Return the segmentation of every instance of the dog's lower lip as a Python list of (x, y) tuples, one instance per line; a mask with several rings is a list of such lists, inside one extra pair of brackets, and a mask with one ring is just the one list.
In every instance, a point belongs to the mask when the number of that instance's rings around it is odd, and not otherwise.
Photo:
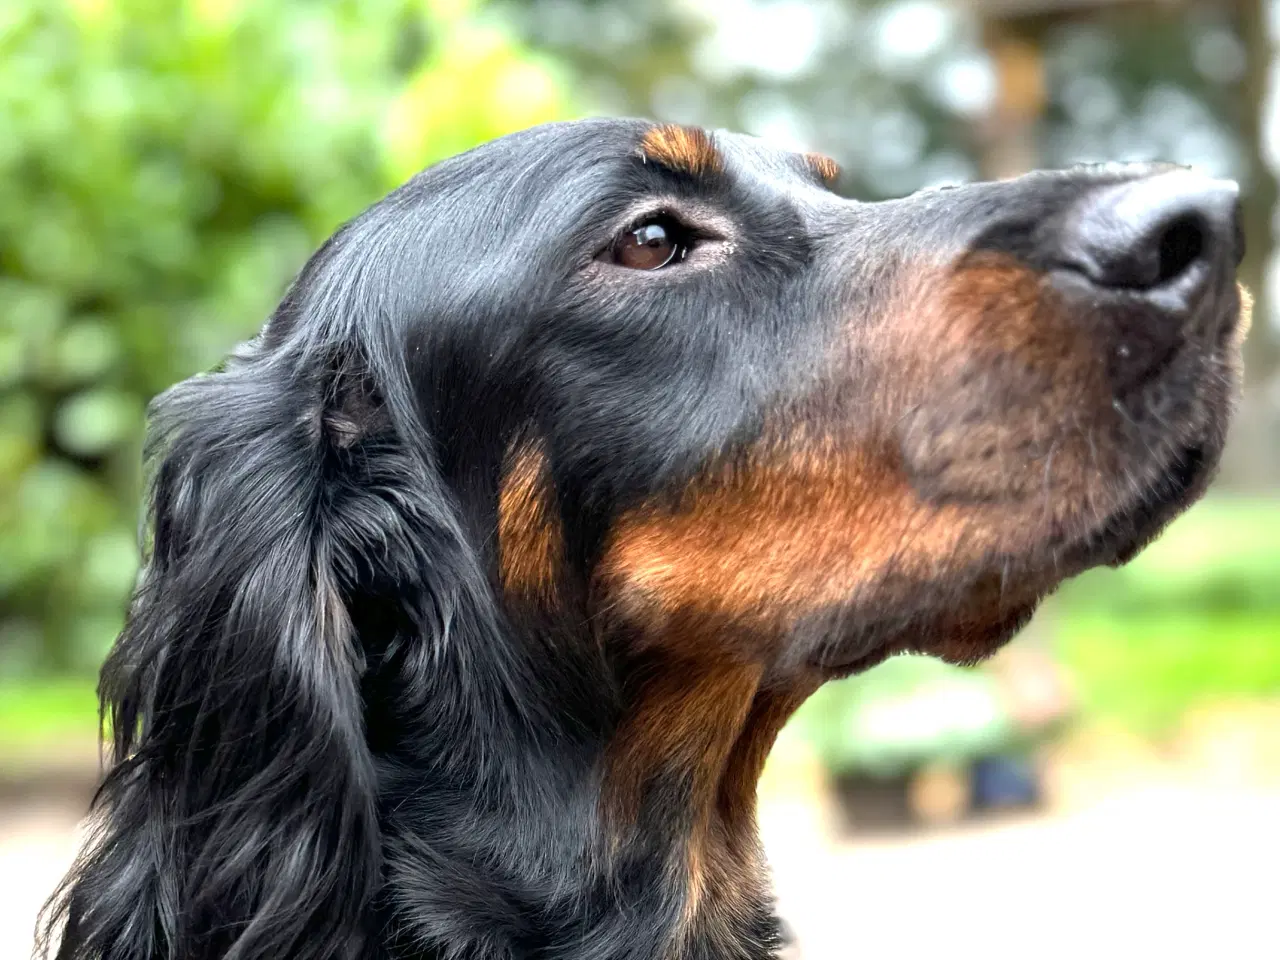
[(1101, 524), (1066, 548), (1069, 554), (1086, 558), (1089, 563), (1105, 563), (1111, 565), (1122, 565), (1130, 560), (1134, 550), (1148, 539), (1152, 532), (1166, 520), (1170, 507), (1179, 504), (1205, 473), (1205, 451), (1202, 444), (1188, 444), (1179, 451), (1169, 468), (1143, 490), (1137, 498), (1115, 511)]

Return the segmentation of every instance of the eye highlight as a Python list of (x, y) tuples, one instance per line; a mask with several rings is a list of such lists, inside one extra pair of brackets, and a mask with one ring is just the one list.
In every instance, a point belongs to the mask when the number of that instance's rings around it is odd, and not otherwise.
[(655, 270), (682, 261), (691, 249), (692, 241), (689, 231), (671, 216), (661, 215), (649, 219), (621, 234), (611, 245), (610, 254), (613, 263), (626, 268), (638, 270)]

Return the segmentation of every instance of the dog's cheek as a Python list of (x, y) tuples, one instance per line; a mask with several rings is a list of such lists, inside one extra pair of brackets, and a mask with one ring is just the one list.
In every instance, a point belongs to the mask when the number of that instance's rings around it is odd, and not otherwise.
[(596, 577), (600, 607), (632, 623), (646, 643), (663, 643), (664, 625), (676, 617), (706, 624), (705, 643), (716, 644), (719, 637), (756, 637), (752, 655), (775, 659), (796, 624), (820, 610), (851, 604), (873, 609), (890, 579), (932, 583), (979, 560), (1006, 536), (994, 525), (973, 523), (972, 511), (956, 506), (925, 504), (887, 465), (841, 460), (825, 462), (812, 458), (779, 465), (751, 467), (730, 477), (702, 484), (677, 510), (644, 509), (623, 517), (614, 527)]

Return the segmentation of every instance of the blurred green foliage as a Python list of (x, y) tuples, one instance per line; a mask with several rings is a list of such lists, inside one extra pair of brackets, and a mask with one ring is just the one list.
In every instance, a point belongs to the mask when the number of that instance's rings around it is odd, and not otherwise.
[(1229, 702), (1280, 698), (1280, 614), (1252, 611), (1224, 613), (1156, 613), (1135, 617), (1079, 615), (1064, 618), (1059, 631), (1061, 656), (1079, 682), (1085, 710), (1096, 719), (1116, 721), (1136, 732), (1153, 736), (1168, 733), (1191, 708)]
[(1218, 494), (1201, 503), (1173, 523), (1154, 546), (1118, 570), (1094, 570), (1068, 583), (1061, 592), (1062, 601), (1079, 616), (1131, 618), (1252, 613), (1280, 617), (1280, 499), (1239, 498)]
[(147, 399), (168, 385), (216, 362), (232, 344), (260, 326), (305, 256), (337, 225), (425, 164), (494, 136), (565, 114), (564, 85), (553, 67), (528, 53), (495, 21), (464, 0), (8, 0), (0, 5), (0, 676), (94, 668), (116, 630), (136, 571), (140, 436)]
[(98, 705), (93, 680), (82, 676), (44, 677), (35, 683), (0, 679), (0, 767), (18, 755), (62, 743), (80, 746), (93, 741), (97, 728)]
[(1144, 732), (1163, 733), (1190, 707), (1220, 699), (1280, 697), (1280, 499), (1237, 499), (1221, 495), (1203, 502), (1173, 524), (1158, 543), (1120, 570), (1095, 570), (1068, 584), (1056, 602), (1059, 647), (1065, 662), (1079, 678), (1085, 708), (1096, 715), (1115, 719)]
[(900, 656), (891, 658), (868, 673), (843, 682), (824, 685), (805, 703), (794, 722), (828, 769), (839, 773), (854, 772), (876, 776), (895, 775), (927, 762), (957, 764), (1019, 746), (1023, 736), (1002, 703), (993, 678), (982, 671), (957, 668), (930, 657)]

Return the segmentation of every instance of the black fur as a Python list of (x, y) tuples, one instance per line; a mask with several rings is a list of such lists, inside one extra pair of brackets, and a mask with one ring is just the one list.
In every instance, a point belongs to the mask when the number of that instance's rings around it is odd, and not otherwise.
[[(61, 960), (526, 960), (702, 960), (773, 957), (779, 937), (768, 900), (760, 897), (724, 931), (673, 943), (686, 901), (683, 852), (689, 784), (679, 776), (658, 779), (621, 837), (600, 819), (601, 758), (628, 707), (635, 658), (619, 649), (591, 601), (592, 574), (614, 520), (631, 506), (677, 494), (711, 459), (758, 440), (771, 409), (804, 389), (832, 332), (881, 310), (905, 263), (946, 261), (998, 234), (1004, 210), (1065, 202), (1086, 188), (1064, 179), (981, 186), (879, 206), (856, 205), (827, 193), (800, 160), (743, 138), (719, 137), (728, 168), (717, 178), (694, 178), (638, 159), (643, 122), (595, 121), (530, 130), (435, 166), (341, 229), (309, 262), (261, 334), (217, 372), (179, 384), (154, 403), (148, 456), (153, 465), (146, 566), (124, 631), (103, 670), (100, 694), (110, 721), (113, 762), (94, 804), (94, 836), (46, 914), (44, 947)], [(495, 534), (503, 457), (524, 434), (538, 436), (551, 468), (568, 569), (558, 610), (520, 610), (498, 588)], [(690, 211), (713, 237), (704, 256), (661, 278), (612, 272), (595, 259), (634, 216), (655, 206)], [(794, 630), (794, 643), (824, 649), (837, 620), (820, 612)], [(1173, 511), (1141, 519), (1111, 517), (1108, 544), (1134, 539)]]

